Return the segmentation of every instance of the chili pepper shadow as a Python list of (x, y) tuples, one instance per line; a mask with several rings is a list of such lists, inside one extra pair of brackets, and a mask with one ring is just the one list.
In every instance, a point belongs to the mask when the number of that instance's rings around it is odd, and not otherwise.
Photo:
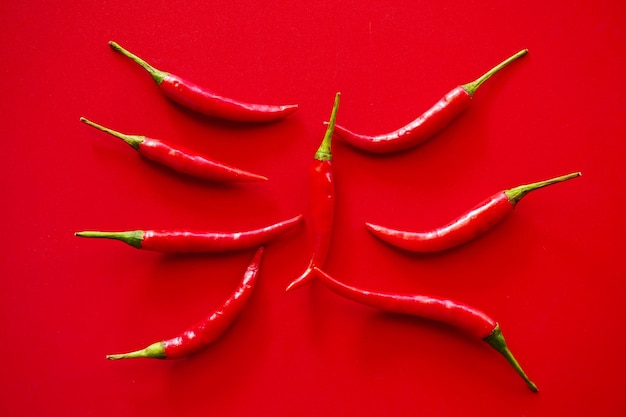
[[(228, 253), (179, 253), (151, 253), (152, 257), (148, 272), (146, 273), (141, 293), (141, 304), (155, 308), (163, 308), (164, 304), (175, 307), (179, 304), (184, 306), (185, 300), (193, 298), (210, 309), (211, 305), (217, 306), (222, 301), (218, 294), (223, 294), (225, 298), (235, 286), (240, 272), (238, 266), (245, 265), (247, 257), (251, 256), (252, 251)], [(185, 320), (176, 319), (185, 325), (202, 318), (205, 310), (198, 307), (196, 320), (192, 317), (189, 323)], [(205, 300), (199, 293), (207, 293), (206, 304), (201, 300)]]
[[(453, 120), (451, 124), (440, 131), (435, 133), (423, 142), (403, 149), (380, 152), (363, 149), (352, 145), (337, 137), (334, 142), (356, 154), (374, 160), (389, 160), (397, 158), (408, 157), (426, 161), (433, 160), (437, 161), (450, 160), (451, 156), (459, 156), (458, 162), (465, 161), (472, 164), (471, 158), (467, 158), (466, 155), (480, 154), (487, 137), (487, 126), (482, 118), (477, 119), (474, 114), (479, 109), (469, 108)], [(455, 171), (462, 171), (455, 158)], [(436, 157), (431, 154), (436, 153), (444, 157)]]
[[(341, 147), (362, 157), (377, 161), (388, 161), (396, 159), (409, 158), (421, 158), (414, 154), (431, 152), (442, 146), (447, 146), (446, 141), (451, 140), (459, 142), (458, 136), (464, 137), (468, 135), (461, 135), (452, 133), (446, 130), (437, 133), (424, 143), (405, 149), (389, 151), (383, 153), (370, 151), (353, 146), (339, 139), (335, 139), (333, 143), (337, 143)], [(465, 114), (458, 117), (459, 122), (467, 116)], [(454, 149), (454, 152), (461, 152), (461, 149)], [(447, 130), (453, 130), (451, 127)]]
[(243, 249), (233, 250), (222, 252), (201, 252), (197, 253), (193, 252), (187, 253), (159, 253), (157, 260), (158, 267), (172, 268), (174, 270), (179, 267), (179, 265), (191, 262), (202, 262), (207, 261), (209, 264), (217, 262), (226, 264), (231, 263), (241, 263), (240, 258), (254, 252), (254, 248), (241, 248)]
[[(452, 248), (431, 252), (415, 252), (394, 246), (381, 241), (372, 235), (371, 238), (375, 239), (379, 245), (385, 246), (387, 250), (406, 258), (415, 259), (422, 261), (433, 260), (440, 260), (444, 258), (455, 257), (453, 256), (461, 257), (465, 256), (462, 252), (481, 252), (486, 250), (485, 246), (493, 246), (498, 238), (497, 236), (490, 237), (486, 234), (475, 238), (471, 241)], [(489, 234), (498, 234), (493, 232), (490, 231)], [(489, 241), (493, 239), (493, 243)]]
[(234, 347), (235, 337), (240, 330), (237, 321), (219, 339), (205, 349), (187, 357), (169, 361), (158, 365), (163, 365), (163, 378), (167, 393), (166, 400), (174, 404), (180, 415), (192, 415), (197, 414), (197, 410), (201, 409), (205, 412), (211, 409), (211, 404), (220, 403), (222, 398), (236, 398), (240, 392), (241, 380), (257, 365), (256, 354), (245, 355), (241, 354), (233, 354), (233, 350), (240, 352), (241, 347)]
[[(211, 404), (220, 403), (222, 398), (239, 398), (241, 394), (241, 385), (247, 386), (254, 383), (250, 381), (262, 366), (262, 358), (267, 358), (268, 344), (263, 336), (263, 332), (257, 331), (259, 314), (254, 314), (260, 310), (263, 301), (256, 297), (257, 288), (245, 308), (231, 325), (218, 339), (204, 349), (186, 357), (170, 361), (166, 365), (164, 378), (167, 388), (168, 398), (183, 415), (196, 414), (198, 409), (205, 411), (211, 409)], [(254, 346), (250, 346), (250, 333), (262, 336), (254, 339)]]
[[(148, 160), (140, 157), (142, 163), (146, 164), (150, 169), (155, 171), (164, 176), (174, 179), (187, 187), (200, 188), (208, 187), (225, 190), (231, 190), (248, 186), (252, 186), (264, 183), (265, 181), (224, 181), (200, 178), (180, 172), (153, 161)], [(146, 181), (160, 183), (159, 179), (148, 178)]]
[[(443, 275), (449, 275), (456, 271), (463, 271), (459, 279), (467, 282), (467, 277), (471, 275), (473, 286), (478, 283), (474, 280), (479, 276), (481, 280), (488, 279), (502, 279), (502, 272), (510, 269), (512, 265), (520, 266), (528, 256), (533, 249), (533, 243), (535, 238), (522, 217), (518, 216), (512, 216), (494, 228), (470, 241), (458, 246), (437, 252), (417, 253), (386, 244), (370, 234), (371, 238), (379, 251), (387, 251), (390, 255), (400, 257), (407, 261), (433, 265), (443, 264), (444, 271)], [(515, 235), (519, 238), (510, 238)]]
[(200, 124), (209, 124), (221, 127), (226, 129), (238, 131), (258, 130), (280, 124), (289, 124), (292, 119), (296, 118), (298, 111), (297, 109), (293, 114), (281, 119), (262, 121), (252, 121), (248, 122), (244, 121), (236, 121), (224, 119), (216, 116), (205, 115), (182, 105), (168, 98), (167, 101), (175, 108), (189, 118), (194, 120)]
[[(188, 174), (182, 173), (135, 153), (134, 155), (129, 152), (118, 151), (116, 144), (111, 145), (100, 143), (96, 143), (92, 146), (98, 147), (98, 154), (103, 163), (108, 165), (108, 169), (118, 167), (132, 171), (135, 178), (143, 177), (142, 182), (159, 184), (163, 181), (168, 181), (175, 180), (180, 183), (190, 187), (203, 188), (209, 187), (217, 189), (228, 190), (260, 185), (268, 181), (223, 181), (199, 178)], [(155, 178), (151, 176), (152, 171), (163, 178)]]
[(412, 375), (416, 386), (431, 387), (438, 385), (442, 388), (449, 387), (451, 379), (462, 382), (484, 385), (486, 390), (501, 390), (504, 396), (519, 387), (517, 379), (512, 377), (507, 363), (484, 342), (472, 338), (453, 326), (424, 318), (386, 312), (374, 312), (361, 326), (362, 336), (351, 349), (357, 355), (354, 357), (365, 377), (383, 373)]

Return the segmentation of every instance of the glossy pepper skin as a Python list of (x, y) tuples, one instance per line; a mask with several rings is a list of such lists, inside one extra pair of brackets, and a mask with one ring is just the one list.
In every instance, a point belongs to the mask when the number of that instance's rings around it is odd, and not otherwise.
[(388, 312), (415, 316), (449, 324), (463, 330), (471, 336), (484, 341), (505, 357), (533, 392), (538, 392), (537, 387), (527, 376), (508, 348), (501, 331), (498, 323), (482, 311), (462, 303), (453, 300), (422, 295), (406, 295), (381, 293), (357, 288), (338, 281), (322, 270), (315, 268), (315, 273), (326, 286), (334, 292), (343, 297), (361, 304)]
[(333, 178), (331, 144), (332, 136), (341, 95), (337, 93), (325, 135), (314, 157), (310, 172), (309, 199), (311, 219), (310, 231), (313, 239), (313, 252), (309, 264), (303, 273), (288, 285), (286, 291), (294, 289), (308, 282), (311, 278), (315, 266), (323, 267), (326, 260), (330, 245), (332, 234), (335, 200), (335, 187)]
[(531, 191), (581, 176), (580, 171), (570, 174), (535, 183), (523, 185), (496, 193), (446, 225), (432, 230), (420, 232), (412, 232), (393, 229), (371, 223), (366, 223), (366, 227), (374, 236), (391, 245), (411, 252), (435, 252), (450, 249), (468, 242), (486, 232), (499, 223), (513, 211), (519, 201)]
[(139, 358), (174, 359), (185, 357), (200, 351), (218, 339), (233, 323), (248, 302), (256, 284), (263, 251), (261, 246), (256, 252), (245, 272), (242, 280), (237, 288), (225, 301), (221, 306), (206, 317), (178, 335), (169, 339), (154, 343), (143, 349), (129, 353), (108, 355), (107, 359), (113, 360)]
[(356, 133), (340, 125), (335, 126), (335, 136), (339, 139), (358, 149), (374, 153), (390, 153), (405, 150), (419, 145), (439, 132), (470, 106), (474, 94), (478, 87), (497, 72), (507, 65), (525, 55), (528, 51), (524, 49), (501, 63), (474, 81), (454, 88), (429, 109), (410, 123), (392, 132), (378, 135), (368, 135)]
[(215, 161), (181, 148), (176, 148), (160, 140), (150, 138), (143, 136), (123, 134), (93, 122), (81, 116), (81, 121), (88, 125), (121, 139), (135, 149), (139, 154), (148, 159), (181, 173), (207, 180), (225, 182), (267, 181), (267, 177), (250, 172), (219, 162)]
[(299, 215), (290, 219), (257, 229), (240, 232), (218, 232), (170, 230), (138, 230), (118, 232), (84, 231), (75, 233), (76, 236), (90, 238), (103, 238), (119, 240), (135, 248), (167, 253), (221, 252), (248, 249), (264, 244), (289, 230), (301, 222), (303, 216)]
[(285, 117), (297, 110), (298, 105), (273, 105), (248, 103), (222, 96), (175, 75), (156, 69), (142, 59), (125, 49), (112, 40), (109, 44), (113, 50), (120, 53), (129, 58), (144, 68), (152, 77), (159, 87), (160, 91), (167, 97), (185, 107), (205, 115), (235, 122), (268, 122), (277, 120)]

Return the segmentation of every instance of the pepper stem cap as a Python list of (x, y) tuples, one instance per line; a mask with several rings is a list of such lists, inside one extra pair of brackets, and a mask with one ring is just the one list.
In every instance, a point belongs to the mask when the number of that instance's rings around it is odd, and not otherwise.
[(532, 191), (551, 185), (569, 180), (581, 176), (581, 172), (575, 172), (569, 174), (557, 177), (547, 180), (519, 186), (504, 191), (511, 204), (514, 206), (525, 196)]
[(341, 93), (337, 92), (335, 97), (334, 104), (323, 140), (314, 156), (315, 160), (326, 161), (332, 161), (331, 145), (335, 124), (337, 111), (339, 106), (340, 100), (340, 94)]
[(80, 121), (97, 129), (109, 134), (122, 140), (128, 144), (136, 150), (139, 150), (140, 144), (145, 140), (145, 136), (131, 135), (124, 134), (119, 132), (103, 126), (89, 120), (81, 116)]
[(127, 244), (136, 248), (141, 248), (143, 239), (144, 232), (141, 230), (136, 230), (134, 231), (113, 232), (93, 231), (84, 231), (76, 232), (75, 236), (79, 237), (92, 238), (103, 238), (110, 239), (119, 240)]
[(495, 74), (508, 65), (513, 62), (524, 56), (528, 53), (528, 49), (523, 49), (494, 67), (477, 79), (469, 83), (462, 85), (462, 88), (472, 97), (477, 89), (481, 85)]
[(500, 328), (499, 324), (496, 324), (496, 326), (489, 336), (483, 339), (487, 343), (497, 351), (504, 356), (507, 361), (512, 365), (515, 370), (524, 380), (533, 392), (538, 392), (538, 389), (535, 383), (530, 380), (517, 361), (509, 349)]
[(154, 343), (143, 349), (131, 352), (121, 354), (117, 354), (107, 355), (106, 358), (110, 360), (132, 359), (137, 358), (147, 358), (166, 359), (165, 347), (165, 343), (163, 341)]
[(152, 66), (144, 60), (136, 55), (127, 50), (114, 41), (110, 41), (109, 46), (115, 51), (129, 58), (142, 67), (150, 74), (156, 83), (160, 85), (165, 77), (169, 75), (168, 73), (157, 69)]

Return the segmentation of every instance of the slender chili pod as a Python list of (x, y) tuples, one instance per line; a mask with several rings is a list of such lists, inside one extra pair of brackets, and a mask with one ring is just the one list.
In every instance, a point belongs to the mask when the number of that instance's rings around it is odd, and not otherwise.
[(471, 336), (483, 340), (505, 357), (533, 392), (538, 392), (538, 388), (525, 373), (509, 349), (502, 334), (498, 323), (480, 310), (453, 300), (422, 295), (403, 295), (382, 293), (360, 289), (340, 282), (318, 268), (314, 268), (316, 274), (327, 287), (339, 295), (355, 302), (388, 312), (416, 316), (449, 324), (465, 331)]
[(112, 49), (131, 59), (145, 69), (152, 77), (163, 94), (173, 101), (202, 114), (227, 120), (239, 122), (267, 122), (276, 120), (286, 117), (297, 109), (298, 105), (278, 105), (256, 104), (247, 103), (219, 95), (205, 88), (199, 86), (176, 75), (159, 70), (155, 68), (139, 57), (125, 49), (115, 42), (110, 40), (109, 44)]
[(267, 177), (250, 172), (212, 160), (184, 149), (173, 147), (160, 140), (149, 138), (145, 136), (129, 135), (118, 132), (81, 117), (80, 121), (120, 139), (128, 144), (146, 158), (161, 164), (181, 173), (203, 179), (214, 181), (266, 181)]
[(254, 230), (239, 232), (221, 232), (166, 230), (141, 230), (114, 232), (92, 231), (82, 231), (74, 234), (79, 237), (94, 238), (104, 238), (118, 240), (136, 248), (167, 253), (185, 253), (218, 252), (232, 251), (252, 248), (264, 244), (282, 234), (301, 222), (303, 216), (299, 215), (290, 219)]
[(518, 202), (531, 191), (578, 177), (582, 173), (576, 172), (570, 174), (534, 183), (523, 185), (496, 193), (443, 227), (428, 231), (420, 232), (401, 231), (370, 223), (366, 223), (366, 227), (372, 234), (390, 245), (414, 252), (434, 252), (449, 249), (467, 242), (486, 232), (505, 218), (508, 214), (512, 213)]
[(219, 338), (232, 324), (246, 305), (252, 294), (256, 283), (264, 247), (259, 247), (245, 272), (242, 280), (237, 288), (219, 308), (205, 318), (173, 338), (154, 343), (143, 349), (128, 353), (107, 355), (107, 359), (113, 360), (139, 358), (175, 359), (191, 355), (205, 348)]
[(335, 127), (335, 136), (356, 148), (373, 153), (387, 153), (399, 151), (414, 147), (424, 142), (439, 132), (470, 106), (472, 97), (479, 86), (496, 73), (509, 64), (527, 54), (528, 50), (524, 49), (502, 62), (474, 81), (454, 88), (428, 110), (410, 123), (392, 132), (378, 135), (370, 135), (358, 134), (339, 125)]
[(335, 187), (333, 178), (331, 145), (336, 116), (340, 100), (340, 93), (337, 93), (325, 135), (314, 157), (310, 172), (309, 194), (311, 221), (310, 230), (313, 240), (313, 251), (311, 259), (305, 271), (288, 286), (286, 291), (299, 287), (310, 280), (315, 266), (323, 267), (328, 253), (332, 234), (334, 206), (335, 202)]

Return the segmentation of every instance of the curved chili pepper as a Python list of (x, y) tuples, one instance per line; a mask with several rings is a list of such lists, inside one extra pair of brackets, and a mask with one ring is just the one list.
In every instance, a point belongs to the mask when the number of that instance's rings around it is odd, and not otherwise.
[(178, 76), (156, 69), (145, 61), (122, 47), (115, 42), (109, 41), (111, 48), (129, 58), (144, 68), (152, 77), (163, 94), (170, 99), (190, 109), (206, 115), (232, 121), (245, 122), (269, 122), (285, 117), (294, 112), (299, 107), (295, 105), (272, 105), (247, 103), (221, 96), (209, 90), (199, 86)]
[(302, 214), (290, 219), (268, 226), (254, 230), (241, 232), (206, 232), (155, 230), (140, 230), (116, 232), (88, 231), (76, 232), (75, 236), (90, 238), (103, 238), (119, 240), (135, 248), (168, 253), (219, 252), (239, 250), (255, 247), (265, 243), (292, 228), (302, 220)]
[(355, 133), (337, 124), (335, 130), (335, 136), (356, 148), (375, 153), (389, 153), (407, 149), (419, 145), (440, 131), (465, 110), (469, 107), (472, 98), (478, 87), (497, 72), (512, 62), (527, 54), (528, 50), (524, 49), (504, 61), (474, 81), (457, 87), (453, 89), (428, 110), (410, 123), (392, 132), (373, 136)]
[(367, 229), (375, 236), (389, 244), (412, 252), (433, 252), (446, 250), (470, 241), (493, 227), (513, 211), (518, 202), (531, 191), (580, 176), (580, 171), (541, 182), (523, 185), (497, 193), (483, 201), (475, 207), (444, 226), (433, 230), (422, 232), (410, 232), (397, 230), (366, 222)]
[(337, 92), (330, 118), (324, 138), (314, 156), (314, 160), (310, 172), (310, 179), (309, 190), (311, 221), (310, 229), (313, 239), (313, 252), (309, 264), (303, 273), (288, 285), (286, 291), (299, 287), (310, 280), (315, 266), (323, 267), (328, 253), (331, 240), (335, 199), (335, 188), (333, 178), (331, 144), (336, 115), (340, 100), (340, 93)]
[(507, 346), (498, 323), (480, 310), (453, 300), (422, 295), (403, 295), (382, 293), (360, 289), (340, 282), (318, 268), (313, 269), (327, 287), (339, 295), (355, 302), (388, 312), (416, 316), (449, 324), (457, 327), (465, 331), (470, 335), (483, 340), (505, 357), (515, 370), (524, 380), (532, 391), (538, 392), (538, 388), (527, 376)]
[(159, 163), (172, 169), (182, 173), (204, 179), (216, 181), (262, 181), (267, 180), (267, 177), (249, 172), (238, 168), (214, 161), (180, 148), (175, 148), (159, 140), (137, 135), (129, 135), (118, 132), (95, 123), (81, 116), (81, 121), (95, 128), (121, 139), (135, 149), (143, 156), (148, 159)]
[(143, 349), (127, 353), (107, 355), (107, 359), (114, 360), (140, 358), (175, 359), (191, 355), (205, 348), (219, 338), (236, 319), (250, 298), (256, 283), (263, 250), (261, 246), (256, 252), (245, 273), (242, 280), (237, 288), (217, 310), (185, 331), (172, 338), (154, 343)]

